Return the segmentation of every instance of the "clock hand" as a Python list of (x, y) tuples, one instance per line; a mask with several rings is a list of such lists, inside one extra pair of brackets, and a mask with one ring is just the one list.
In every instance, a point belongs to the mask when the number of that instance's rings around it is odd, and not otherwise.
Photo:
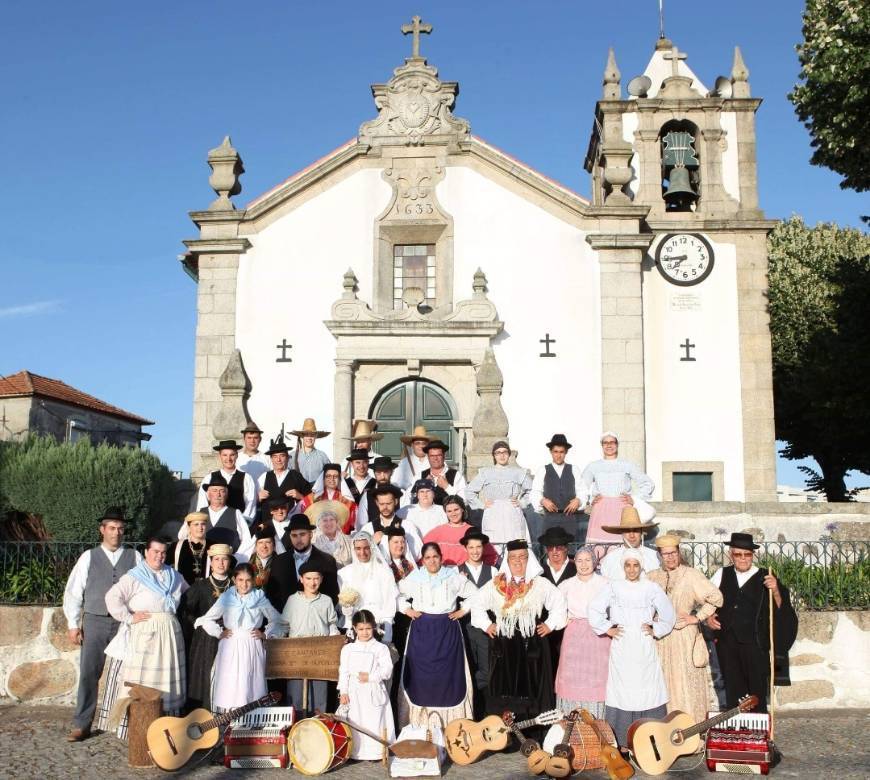
[(668, 258), (671, 262), (675, 262), (673, 267), (678, 267), (683, 261), (687, 260), (688, 256), (686, 254), (679, 256), (673, 256)]

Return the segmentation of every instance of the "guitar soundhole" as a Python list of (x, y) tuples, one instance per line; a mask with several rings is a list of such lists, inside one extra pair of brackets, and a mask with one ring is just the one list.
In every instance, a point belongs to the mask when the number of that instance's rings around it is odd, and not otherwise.
[(676, 729), (671, 735), (671, 740), (672, 744), (677, 745), (681, 745), (684, 741), (683, 736), (681, 732)]
[(188, 726), (187, 731), (187, 736), (192, 740), (198, 740), (202, 737), (203, 733), (202, 729), (198, 723), (193, 723)]

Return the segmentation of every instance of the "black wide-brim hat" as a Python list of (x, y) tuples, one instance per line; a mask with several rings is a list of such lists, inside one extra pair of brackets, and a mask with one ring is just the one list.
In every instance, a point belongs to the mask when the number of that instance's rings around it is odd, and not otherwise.
[(728, 543), (728, 547), (746, 550), (756, 550), (760, 548), (760, 545), (754, 543), (754, 540), (751, 534), (736, 532), (732, 533)]
[(433, 439), (423, 448), (425, 453), (432, 449), (439, 449), (446, 453), (449, 449), (449, 447), (446, 443), (439, 439)]
[(215, 452), (219, 452), (222, 450), (231, 449), (237, 451), (241, 450), (243, 447), (234, 440), (221, 440), (212, 448)]
[(122, 507), (112, 506), (106, 508), (102, 515), (98, 518), (98, 522), (101, 523), (105, 521), (110, 521), (127, 522)]
[(201, 489), (206, 492), (211, 487), (221, 487), (229, 489), (229, 484), (220, 472), (219, 472), (211, 477), (208, 483), (202, 482)]
[(469, 541), (476, 540), (480, 540), (485, 546), (490, 541), (488, 536), (478, 529), (474, 528), (469, 528), (460, 540), (460, 544), (466, 547)]
[(572, 543), (576, 539), (573, 535), (565, 531), (563, 528), (556, 526), (547, 529), (544, 534), (538, 537), (538, 543), (546, 547), (566, 546)]
[(293, 531), (304, 530), (311, 531), (315, 530), (315, 526), (312, 525), (308, 517), (304, 514), (295, 514), (291, 519), (287, 531)]
[(372, 493), (375, 498), (381, 495), (393, 495), (397, 500), (402, 498), (403, 490), (390, 483), (389, 484), (379, 485), (373, 489)]
[(269, 456), (280, 453), (289, 453), (290, 450), (285, 441), (275, 442), (277, 441), (271, 441), (268, 449), (265, 454)]
[(346, 460), (350, 462), (354, 460), (371, 460), (372, 456), (369, 450), (365, 448), (356, 448), (352, 449)]
[(569, 443), (565, 435), (561, 433), (557, 433), (552, 436), (550, 441), (546, 445), (550, 450), (555, 446), (562, 446), (566, 448), (566, 449), (570, 449), (573, 445)]
[(375, 471), (379, 471), (394, 470), (398, 467), (396, 463), (394, 463), (390, 457), (384, 456), (379, 456), (374, 459), (370, 467)]

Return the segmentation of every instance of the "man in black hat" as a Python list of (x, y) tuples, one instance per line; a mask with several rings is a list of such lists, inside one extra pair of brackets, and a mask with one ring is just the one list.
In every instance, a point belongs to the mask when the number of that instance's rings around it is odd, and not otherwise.
[[(551, 526), (543, 535), (538, 538), (538, 542), (545, 548), (546, 557), (543, 563), (543, 577), (547, 579), (557, 587), (563, 582), (577, 575), (576, 567), (573, 561), (568, 560), (568, 546), (574, 541), (574, 537), (559, 526)], [(561, 646), (563, 639), (564, 629), (553, 630), (549, 638), (553, 669), (557, 671), (560, 655)]]
[(397, 512), (398, 502), (402, 495), (402, 491), (394, 484), (378, 485), (373, 492), (378, 514), (363, 526), (360, 530), (371, 535), (375, 542), (383, 548), (382, 540), (386, 529), (393, 526), (402, 527), (405, 531), (405, 536), (410, 556), (415, 560), (419, 557), (422, 546), (422, 534), (417, 526)]
[(381, 486), (391, 485), (392, 475), (397, 466), (389, 457), (377, 456), (372, 463), (371, 469), (374, 475), (374, 483), (370, 482), (365, 490), (364, 497), (360, 500), (357, 512), (356, 527), (362, 528), (371, 520), (374, 525), (380, 525), (377, 521), (379, 513), (374, 494), (375, 489)]
[[(244, 552), (249, 551), (252, 546), (251, 533), (246, 519), (240, 511), (228, 505), (229, 485), (221, 472), (213, 473), (209, 482), (204, 482), (201, 487), (206, 503), (203, 512), (208, 515), (208, 529), (206, 533), (207, 539), (213, 542), (218, 541), (229, 543), (235, 552), (240, 550)], [(182, 540), (187, 538), (189, 530), (187, 523), (183, 523), (178, 532), (178, 538)], [(222, 532), (215, 535), (216, 530)]]
[(375, 479), (369, 467), (371, 457), (368, 449), (354, 448), (346, 459), (350, 466), (350, 474), (342, 480), (341, 486), (342, 494), (351, 499), (359, 507), (366, 490), (375, 484)]
[(242, 450), (238, 453), (237, 467), (251, 476), (256, 484), (262, 475), (270, 469), (270, 460), (267, 454), (259, 452), (263, 432), (255, 423), (250, 422), (241, 431), (243, 446)]
[[(258, 484), (258, 499), (262, 502), (281, 497), (287, 499), (289, 503), (289, 510), (292, 512), (298, 502), (304, 499), (311, 491), (312, 486), (302, 475), (299, 471), (288, 467), (289, 457), (289, 449), (285, 441), (280, 437), (270, 442), (270, 446), (266, 454), (270, 456), (272, 468), (260, 477)], [(262, 514), (261, 520), (268, 520), (267, 508)]]
[(314, 528), (305, 514), (297, 514), (292, 517), (282, 540), (286, 552), (275, 557), (265, 592), (270, 601), (277, 610), (282, 611), (287, 599), (301, 588), (298, 571), (303, 564), (310, 560), (314, 561), (323, 572), (323, 580), (320, 591), (336, 602), (338, 594), (337, 566), (334, 557), (312, 546), (312, 533)]
[(530, 496), (533, 509), (540, 515), (540, 528), (544, 531), (557, 526), (574, 534), (580, 529), (584, 534), (588, 520), (582, 513), (582, 509), (586, 502), (586, 493), (578, 471), (576, 475), (572, 465), (566, 462), (567, 453), (573, 445), (568, 441), (564, 434), (555, 433), (546, 445), (550, 452), (551, 462), (536, 472)]
[(467, 485), (465, 478), (457, 469), (447, 468), (445, 460), (446, 453), (449, 449), (448, 445), (439, 439), (433, 439), (426, 444), (423, 449), (429, 459), (429, 468), (422, 471), (421, 478), (431, 480), (435, 486), (435, 503), (441, 506), (449, 495), (457, 495), (465, 499), (465, 489)]
[(208, 503), (205, 494), (206, 486), (219, 475), (226, 481), (228, 489), (227, 505), (241, 512), (249, 526), (256, 519), (257, 492), (255, 483), (252, 477), (237, 467), (238, 452), (242, 447), (232, 440), (222, 440), (212, 448), (217, 453), (219, 469), (206, 475), (202, 481), (203, 494), (199, 497), (196, 508), (201, 511)]
[(732, 533), (728, 546), (732, 564), (715, 572), (711, 580), (720, 590), (724, 598), (723, 606), (706, 621), (707, 626), (717, 632), (716, 644), (717, 654), (725, 685), (726, 709), (736, 707), (739, 699), (748, 694), (758, 696), (759, 704), (755, 711), (766, 712), (769, 688), (770, 654), (769, 599), (773, 599), (775, 670), (775, 684), (789, 685), (788, 652), (797, 636), (797, 616), (790, 602), (789, 592), (770, 571), (755, 565), (754, 554), (759, 547), (748, 533)]
[(96, 709), (99, 682), (106, 659), (104, 651), (117, 632), (120, 624), (109, 615), (105, 601), (106, 592), (126, 573), (143, 559), (137, 551), (122, 546), (126, 523), (123, 511), (117, 507), (109, 507), (99, 520), (100, 545), (81, 554), (71, 572), (64, 592), (63, 609), (68, 625), (69, 640), (74, 644), (81, 646), (79, 681), (76, 706), (73, 721), (74, 727), (66, 738), (73, 743), (89, 738)]

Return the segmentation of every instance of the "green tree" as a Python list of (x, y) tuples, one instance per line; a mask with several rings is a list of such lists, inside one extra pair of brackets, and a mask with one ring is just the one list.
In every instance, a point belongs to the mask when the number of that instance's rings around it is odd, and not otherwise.
[(56, 541), (79, 541), (95, 538), (97, 519), (107, 506), (116, 505), (124, 508), (129, 521), (128, 539), (138, 539), (159, 528), (173, 513), (174, 481), (168, 469), (153, 453), (136, 448), (118, 447), (101, 444), (95, 447), (86, 438), (74, 444), (56, 442), (52, 437), (33, 436), (22, 442), (10, 443), (4, 448), (0, 478), (1, 505), (18, 512), (41, 519), (47, 534)]
[(842, 501), (851, 499), (844, 480), (849, 470), (870, 471), (870, 327), (870, 237), (860, 230), (839, 228), (836, 224), (821, 224), (809, 229), (798, 216), (776, 226), (769, 239), (769, 296), (773, 358), (774, 397), (777, 438), (788, 443), (782, 454), (789, 459), (815, 458), (821, 473), (804, 468), (810, 488), (824, 491), (829, 501)]
[(801, 68), (801, 81), (789, 96), (799, 117), (810, 133), (814, 150), (811, 160), (813, 164), (827, 167), (844, 177), (840, 186), (860, 191), (870, 190), (870, 146), (867, 142), (867, 119), (870, 114), (870, 4), (865, 0), (808, 0), (803, 17), (803, 31), (804, 43), (797, 46)]

